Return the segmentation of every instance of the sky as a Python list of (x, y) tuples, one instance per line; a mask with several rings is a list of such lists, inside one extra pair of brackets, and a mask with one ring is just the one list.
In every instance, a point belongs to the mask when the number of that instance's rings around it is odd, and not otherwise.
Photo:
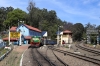
[[(58, 17), (59, 18), (63, 21), (65, 21), (73, 23), (73, 24), (78, 23), (82, 23), (84, 25), (90, 22), (91, 24), (95, 24), (96, 26), (100, 25), (100, 0), (33, 0), (34, 4), (35, 2), (35, 7), (37, 7), (41, 9), (45, 8), (49, 11), (52, 10), (56, 11), (56, 13)], [(0, 0), (0, 7), (7, 7), (11, 6), (15, 8), (19, 8), (23, 10), (24, 11), (28, 12), (27, 9), (30, 0)]]

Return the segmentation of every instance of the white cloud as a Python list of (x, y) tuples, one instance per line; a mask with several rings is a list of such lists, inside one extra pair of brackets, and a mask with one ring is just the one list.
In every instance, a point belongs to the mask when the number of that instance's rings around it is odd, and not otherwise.
[[(69, 5), (63, 3), (57, 0), (52, 0), (51, 4), (52, 3), (55, 4), (55, 5), (65, 12), (66, 12), (66, 15), (68, 13), (72, 15), (81, 16), (85, 16), (83, 17), (94, 19), (98, 19), (98, 18), (100, 14), (100, 11), (99, 13), (100, 9), (96, 8), (93, 8), (91, 7), (87, 9), (84, 8), (83, 10), (80, 6), (76, 7), (71, 6), (71, 4)], [(90, 3), (98, 0), (84, 0), (83, 4), (84, 2), (86, 5), (86, 3)], [(81, 3), (79, 2), (77, 1), (77, 3)], [(75, 2), (74, 6), (76, 4)], [(62, 1), (63, 1), (64, 0), (62, 0)], [(83, 6), (84, 6), (85, 5), (83, 5)], [(87, 5), (87, 6), (88, 6), (89, 5)], [(92, 8), (92, 9), (91, 10), (91, 8)], [(65, 16), (65, 13), (64, 14)], [(97, 15), (97, 13), (98, 13), (98, 14)]]

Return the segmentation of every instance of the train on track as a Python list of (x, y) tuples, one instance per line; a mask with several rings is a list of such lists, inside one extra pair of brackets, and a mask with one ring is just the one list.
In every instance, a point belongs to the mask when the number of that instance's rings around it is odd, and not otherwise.
[(39, 47), (43, 44), (41, 40), (41, 37), (37, 36), (32, 36), (31, 40), (30, 41), (30, 47), (28, 48), (33, 47)]
[(30, 44), (29, 48), (34, 48), (42, 46), (45, 44), (46, 45), (53, 45), (57, 44), (57, 41), (51, 40), (49, 40), (45, 39), (45, 40), (42, 38), (38, 36), (32, 36), (30, 40)]

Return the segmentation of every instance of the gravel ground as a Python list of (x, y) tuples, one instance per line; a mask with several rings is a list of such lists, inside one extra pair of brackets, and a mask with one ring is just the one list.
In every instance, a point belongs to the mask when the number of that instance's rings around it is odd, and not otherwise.
[(87, 44), (83, 44), (87, 47), (89, 47), (95, 49), (95, 50), (99, 50), (100, 52), (100, 43), (98, 46), (97, 44), (95, 48), (92, 46), (94, 45)]
[(73, 49), (70, 50), (74, 50), (78, 49), (77, 52), (80, 52), (81, 55), (86, 55), (86, 56), (98, 59), (100, 59), (100, 56), (90, 52), (85, 51), (76, 47), (74, 43), (72, 46), (73, 46)]
[[(28, 45), (24, 45), (22, 46), (15, 46), (15, 47), (11, 53), (2, 61), (0, 62), (0, 66), (19, 66), (22, 53), (26, 50), (24, 49), (26, 49), (28, 50), (24, 53), (22, 62), (22, 66), (34, 66), (35, 62), (36, 63), (33, 59), (32, 56), (30, 49), (27, 49), (28, 47)], [(81, 60), (77, 58), (66, 55), (63, 54), (55, 51), (55, 54), (70, 66), (98, 66), (93, 64), (94, 63), (87, 62), (83, 60)], [(47, 47), (44, 47), (37, 49), (42, 52), (47, 53), (47, 55), (53, 56), (49, 54), (51, 53), (48, 51), (47, 52)], [(59, 49), (67, 51), (74, 52), (75, 50), (76, 49), (72, 49), (61, 47), (59, 47)]]
[[(80, 59), (67, 55), (65, 55), (61, 53), (55, 51), (55, 54), (63, 60), (68, 64), (70, 65), (68, 66), (98, 66), (94, 64)], [(67, 49), (60, 48), (61, 50), (65, 50), (69, 51), (71, 50)]]
[(30, 48), (26, 50), (23, 56), (22, 66), (35, 66), (33, 65), (37, 66), (34, 64), (36, 63), (33, 59), (31, 51), (31, 48)]
[[(94, 64), (93, 63), (82, 60), (68, 55), (65, 55), (61, 53), (55, 51), (55, 54), (60, 58), (67, 64), (70, 66), (98, 66)], [(23, 60), (23, 66), (28, 66), (26, 65), (31, 66), (35, 66), (32, 64), (36, 63), (33, 61), (32, 55), (30, 53), (30, 49), (29, 49), (25, 52)], [(51, 56), (52, 58), (51, 52), (50, 54), (51, 50), (50, 52), (47, 50), (50, 50), (46, 48), (48, 47), (44, 47), (37, 49), (42, 53), (49, 55), (49, 58)], [(74, 52), (74, 50), (68, 48), (60, 47), (59, 48), (59, 49), (67, 51)]]
[[(79, 59), (68, 55), (65, 55), (61, 53), (55, 51), (55, 54), (67, 64), (70, 66), (99, 66), (97, 65), (96, 65), (92, 63)], [(38, 50), (45, 53), (47, 53), (47, 55), (52, 56), (50, 52), (48, 51), (46, 47)], [(69, 48), (59, 47), (59, 49), (72, 52), (75, 50), (69, 50)]]

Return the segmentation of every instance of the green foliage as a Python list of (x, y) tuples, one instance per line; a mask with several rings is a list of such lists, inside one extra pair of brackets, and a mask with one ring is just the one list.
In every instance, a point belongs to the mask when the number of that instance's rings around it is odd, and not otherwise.
[(83, 33), (82, 39), (85, 40), (86, 40), (87, 37), (85, 31)]
[(97, 39), (97, 35), (96, 34), (92, 34), (90, 35), (91, 39), (91, 44), (97, 44), (97, 40), (95, 39)]
[(10, 26), (17, 26), (18, 24), (18, 20), (23, 20), (24, 22), (27, 14), (25, 13), (27, 12), (22, 11), (22, 10), (18, 8), (12, 11), (7, 14), (7, 18), (4, 23), (5, 25)]
[(96, 25), (94, 23), (93, 26), (90, 22), (84, 25), (86, 26), (84, 28), (86, 33), (87, 28), (96, 28)]
[(48, 33), (48, 37), (50, 38), (54, 38), (52, 39), (56, 38), (56, 34), (58, 26), (59, 25), (61, 25), (62, 21), (61, 20), (57, 18), (56, 12), (53, 10), (48, 11), (47, 9), (43, 8), (44, 9), (40, 9), (36, 7), (35, 8), (35, 3), (31, 1), (29, 4), (29, 6), (27, 8), (29, 12), (28, 15), (28, 20), (27, 18), (28, 22), (26, 23), (37, 28), (41, 29), (43, 31), (47, 31)]
[(8, 49), (3, 49), (5, 48), (1, 49), (0, 47), (0, 57), (8, 51)]
[(76, 23), (75, 25), (74, 23), (73, 30), (73, 39), (79, 41), (81, 41), (83, 34), (84, 30), (84, 26), (80, 23)]
[[(7, 8), (3, 7), (0, 7), (0, 31), (2, 31), (6, 29), (6, 24), (5, 26), (4, 22), (7, 18), (7, 14), (12, 11), (13, 11), (14, 8), (10, 6), (11, 7), (5, 7)], [(7, 28), (8, 28), (8, 27), (7, 26)]]
[(73, 29), (73, 23), (64, 21), (63, 23), (64, 29), (65, 31), (66, 29), (72, 31)]

